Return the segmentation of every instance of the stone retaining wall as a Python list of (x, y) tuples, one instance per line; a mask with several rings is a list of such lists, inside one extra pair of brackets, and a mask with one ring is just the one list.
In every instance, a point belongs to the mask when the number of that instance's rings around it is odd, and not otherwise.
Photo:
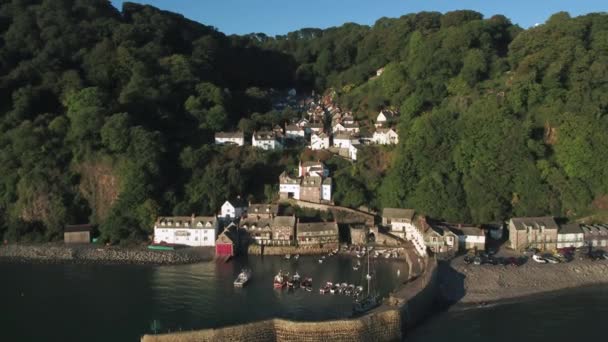
[(250, 342), (265, 341), (288, 342), (309, 342), (326, 341), (337, 342), (398, 341), (402, 340), (407, 329), (431, 312), (437, 293), (436, 274), (437, 265), (435, 259), (426, 259), (424, 275), (405, 285), (395, 293), (382, 306), (359, 318), (336, 320), (320, 322), (296, 322), (280, 319), (276, 319), (222, 328), (170, 334), (152, 335), (146, 335), (140, 340), (144, 342), (184, 342), (241, 341)]
[(143, 247), (124, 248), (120, 247), (108, 247), (92, 245), (75, 245), (53, 244), (30, 245), (16, 244), (0, 246), (0, 261), (17, 262), (62, 263), (103, 263), (138, 264), (166, 265), (171, 264), (185, 264), (213, 260), (214, 249), (206, 247), (194, 248), (185, 248), (174, 251), (157, 251), (149, 250)]
[(283, 200), (283, 202), (305, 208), (322, 211), (331, 211), (336, 221), (340, 224), (346, 224), (363, 223), (369, 226), (374, 226), (374, 215), (372, 214), (349, 208), (319, 203), (316, 203), (290, 199), (291, 200)]
[[(309, 247), (287, 246), (264, 246), (264, 255), (284, 255), (288, 254), (313, 255), (317, 255), (326, 254), (338, 248), (338, 244), (331, 245), (326, 245), (323, 247)], [(262, 250), (261, 246), (257, 245), (250, 245), (248, 248), (248, 255), (262, 255)]]

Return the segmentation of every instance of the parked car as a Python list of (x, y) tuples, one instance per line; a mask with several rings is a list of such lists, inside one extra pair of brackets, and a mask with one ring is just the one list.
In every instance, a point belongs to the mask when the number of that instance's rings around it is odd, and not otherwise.
[(607, 253), (601, 250), (593, 250), (595, 251), (591, 251), (588, 255), (590, 259), (591, 258), (594, 261), (605, 259), (605, 254)]
[(537, 254), (534, 254), (532, 257), (533, 260), (538, 263), (548, 263), (548, 261)]
[(479, 256), (475, 256), (477, 257), (474, 257), (473, 262), (474, 265), (481, 265), (482, 261), (482, 260)]
[(537, 254), (541, 251), (537, 248), (533, 247), (529, 247), (524, 250), (524, 254)]

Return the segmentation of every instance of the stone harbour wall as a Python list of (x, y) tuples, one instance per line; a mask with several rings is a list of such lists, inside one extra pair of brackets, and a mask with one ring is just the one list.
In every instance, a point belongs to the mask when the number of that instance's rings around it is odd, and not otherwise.
[(147, 335), (142, 338), (142, 342), (188, 342), (237, 341), (252, 342), (265, 341), (288, 342), (294, 341), (305, 342), (328, 341), (336, 342), (365, 341), (394, 341), (401, 339), (401, 318), (398, 310), (385, 310), (370, 314), (358, 319), (335, 320), (324, 322), (294, 322), (280, 319), (276, 319), (230, 327), (161, 335)]
[(214, 249), (209, 247), (191, 248), (185, 248), (172, 251), (155, 251), (142, 247), (110, 247), (90, 245), (43, 244), (39, 245), (10, 244), (0, 246), (0, 261), (10, 262), (37, 263), (59, 263), (110, 264), (146, 264), (157, 265), (186, 264), (212, 260), (214, 255)]

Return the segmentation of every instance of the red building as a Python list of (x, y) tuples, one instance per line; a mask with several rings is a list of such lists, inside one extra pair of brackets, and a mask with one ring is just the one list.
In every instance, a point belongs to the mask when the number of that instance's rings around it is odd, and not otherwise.
[(226, 230), (220, 234), (217, 239), (216, 242), (215, 252), (216, 256), (234, 256), (234, 243), (232, 239), (229, 235), (227, 230)]

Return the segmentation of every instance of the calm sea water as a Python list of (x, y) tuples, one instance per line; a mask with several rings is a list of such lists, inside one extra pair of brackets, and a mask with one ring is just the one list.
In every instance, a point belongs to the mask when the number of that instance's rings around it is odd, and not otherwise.
[(566, 291), (510, 304), (499, 305), (483, 309), (455, 310), (438, 315), (417, 328), (405, 338), (407, 342), (459, 341), (473, 342), (480, 341), (487, 342), (540, 341), (606, 341), (606, 329), (605, 325), (608, 318), (608, 286), (593, 287)]
[[(0, 264), (0, 341), (138, 341), (140, 336), (151, 331), (151, 322), (159, 320), (162, 332), (217, 327), (278, 317), (299, 320), (319, 320), (346, 317), (352, 312), (352, 298), (336, 295), (321, 295), (318, 291), (319, 285), (328, 281), (353, 283), (358, 285), (364, 282), (362, 271), (352, 271), (353, 258), (333, 257), (319, 266), (317, 257), (301, 257), (299, 261), (287, 261), (277, 257), (251, 257), (227, 263), (204, 263), (192, 265), (155, 267), (150, 266), (66, 265), (30, 265)], [(407, 268), (401, 260), (377, 260), (375, 264), (378, 290), (385, 295), (406, 279)], [(297, 270), (301, 276), (313, 276), (314, 292), (278, 290), (272, 289), (272, 279), (279, 269), (293, 273)], [(232, 283), (244, 265), (253, 269), (253, 280), (244, 289), (235, 289)]]

